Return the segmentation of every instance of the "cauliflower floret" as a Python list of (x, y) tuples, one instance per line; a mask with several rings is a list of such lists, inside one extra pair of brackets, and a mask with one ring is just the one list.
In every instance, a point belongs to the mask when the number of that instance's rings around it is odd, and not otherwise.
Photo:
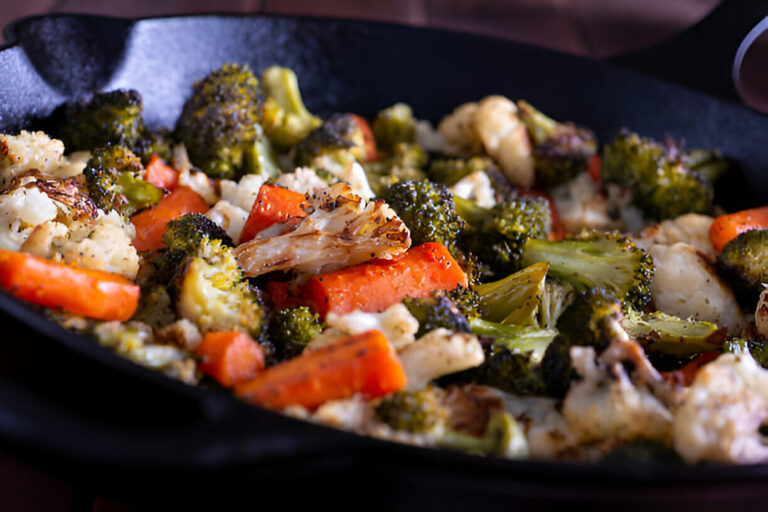
[(447, 154), (455, 155), (466, 156), (479, 152), (481, 148), (481, 143), (475, 132), (473, 127), (475, 115), (478, 109), (478, 104), (474, 102), (470, 102), (459, 106), (449, 115), (444, 118), (438, 125), (438, 131), (444, 138), (447, 144), (443, 149)]
[(220, 184), (221, 196), (221, 201), (225, 201), (249, 213), (261, 188), (265, 181), (261, 175), (249, 174), (245, 174), (238, 183), (228, 180), (221, 180)]
[(761, 337), (768, 339), (768, 289), (763, 289), (760, 295), (755, 314), (755, 320), (757, 331)]
[(583, 173), (572, 179), (552, 189), (551, 194), (560, 217), (567, 231), (571, 233), (577, 233), (583, 230), (610, 230), (622, 228), (622, 222), (610, 215), (611, 208), (608, 200), (600, 194), (596, 185), (587, 173)]
[(524, 429), (530, 452), (532, 458), (552, 459), (573, 451), (577, 445), (576, 439), (567, 422), (557, 408), (557, 401), (549, 398), (526, 397), (504, 394), (506, 407), (509, 412)]
[(423, 120), (415, 120), (416, 140), (417, 144), (426, 151), (451, 154), (455, 152), (449, 151), (451, 150), (446, 151), (447, 142), (443, 134), (436, 130), (429, 121)]
[[(628, 440), (639, 437), (661, 440), (666, 440), (670, 437), (673, 415), (649, 388), (640, 383), (636, 386), (629, 377), (621, 362), (596, 361), (593, 347), (572, 347), (570, 353), (574, 369), (581, 379), (571, 386), (565, 398), (562, 409), (562, 413), (573, 433), (580, 442), (615, 440)], [(623, 339), (620, 343), (630, 343)]]
[(299, 223), (293, 231), (263, 239), (264, 232), (258, 234), (256, 238), (238, 246), (234, 251), (247, 276), (255, 276), (277, 270), (293, 269), (304, 275), (313, 275), (364, 262), (376, 258), (391, 258), (407, 250), (411, 245), (410, 232), (393, 210), (382, 200), (374, 200), (366, 203), (362, 198), (354, 194), (348, 185), (340, 182), (312, 197), (311, 204), (313, 211)]
[(339, 159), (339, 155), (333, 154), (325, 154), (316, 158), (313, 162), (316, 166), (330, 173), (348, 184), (351, 188), (351, 192), (367, 200), (376, 196), (370, 187), (363, 167), (351, 156), (344, 156)]
[(30, 235), (36, 226), (57, 218), (64, 208), (61, 204), (55, 201), (37, 187), (25, 187), (21, 186), (9, 193), (0, 195), (0, 248), (10, 250), (18, 251)]
[(407, 378), (406, 391), (417, 391), (425, 387), (430, 381), (439, 377), (478, 366), (484, 362), (484, 354), (481, 346), (476, 336), (468, 333), (455, 333), (445, 328), (438, 328), (424, 335), (398, 352), (398, 356), (403, 366)]
[(70, 225), (67, 233), (53, 238), (51, 244), (54, 258), (82, 268), (103, 270), (121, 274), (130, 279), (135, 279), (139, 269), (139, 257), (137, 251), (131, 244), (132, 238), (132, 225), (125, 224), (117, 212), (112, 211), (108, 214), (102, 214), (95, 222), (88, 218), (75, 221)]
[(714, 220), (711, 216), (692, 213), (680, 216), (673, 220), (665, 220), (660, 223), (645, 229), (634, 238), (637, 246), (648, 250), (650, 246), (656, 244), (668, 246), (680, 242), (688, 244), (693, 247), (711, 263), (716, 261), (716, 253), (709, 237), (709, 230)]
[(230, 203), (229, 201), (223, 199), (217, 202), (215, 206), (205, 213), (205, 216), (215, 223), (223, 228), (236, 245), (239, 242), (240, 237), (250, 212), (243, 209)]
[(484, 171), (476, 171), (461, 179), (453, 186), (449, 189), (451, 193), (462, 198), (472, 200), (482, 207), (487, 208), (491, 208), (496, 205), (495, 192), (488, 176)]
[(87, 151), (76, 152), (64, 157), (64, 145), (60, 140), (52, 139), (42, 131), (30, 132), (22, 130), (19, 135), (0, 134), (0, 188), (6, 188), (14, 178), (31, 169), (35, 169), (44, 175), (57, 178), (67, 178), (81, 174), (91, 154)]
[(704, 460), (729, 463), (756, 463), (768, 461), (768, 448), (765, 437), (758, 431), (768, 418), (768, 372), (760, 367), (747, 352), (737, 354), (725, 354), (701, 369), (697, 374), (674, 418), (673, 437), (675, 448), (686, 461), (692, 463)]
[(402, 303), (397, 303), (390, 306), (384, 311), (380, 313), (368, 313), (357, 311), (342, 315), (331, 312), (327, 315), (325, 322), (328, 328), (308, 344), (305, 350), (312, 351), (334, 343), (344, 337), (365, 332), (371, 330), (380, 330), (396, 350), (403, 348), (415, 340), (415, 335), (418, 330), (419, 323)]
[(327, 187), (328, 183), (317, 175), (312, 168), (304, 167), (297, 167), (294, 172), (281, 174), (277, 179), (276, 183), (289, 189), (296, 192), (312, 195)]
[(649, 246), (648, 251), (653, 258), (656, 270), (651, 289), (653, 299), (657, 309), (662, 312), (684, 318), (692, 317), (697, 319), (714, 323), (721, 327), (727, 327), (729, 335), (734, 336), (739, 335), (747, 324), (746, 320), (731, 289), (720, 277), (716, 271), (693, 246), (683, 243), (676, 243), (669, 246), (656, 244)]
[(178, 185), (188, 187), (198, 194), (207, 204), (212, 205), (216, 203), (219, 200), (219, 196), (213, 186), (208, 176), (203, 172), (188, 170), (182, 170), (179, 174)]

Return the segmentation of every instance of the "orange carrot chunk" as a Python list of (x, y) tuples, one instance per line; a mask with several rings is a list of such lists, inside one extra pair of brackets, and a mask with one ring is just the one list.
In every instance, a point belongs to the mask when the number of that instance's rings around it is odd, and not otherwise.
[(173, 190), (177, 184), (179, 176), (178, 172), (164, 162), (162, 158), (155, 154), (153, 154), (146, 168), (146, 175), (145, 180), (157, 187), (167, 190)]
[(234, 390), (236, 395), (250, 403), (271, 408), (282, 408), (293, 405), (298, 405), (313, 409), (329, 400), (349, 398), (358, 393), (367, 399), (381, 397), (403, 388), (406, 383), (405, 372), (394, 350), (380, 331), (373, 330), (347, 337), (333, 344), (289, 360), (264, 371), (249, 381), (235, 386)]
[(356, 114), (349, 114), (351, 118), (355, 121), (363, 135), (364, 147), (364, 162), (373, 162), (378, 160), (378, 157), (376, 144), (372, 129), (370, 125), (366, 119)]
[(240, 332), (210, 332), (205, 334), (201, 343), (196, 350), (196, 354), (203, 358), (197, 367), (201, 372), (213, 378), (226, 388), (253, 378), (264, 368), (265, 360), (261, 347), (248, 334)]
[(602, 182), (601, 171), (602, 163), (600, 155), (595, 154), (591, 157), (589, 161), (588, 168), (588, 172), (589, 176), (598, 188), (602, 190)]
[(24, 253), (0, 249), (0, 287), (20, 299), (42, 306), (59, 309), (78, 315), (101, 320), (113, 320), (126, 321), (131, 318), (138, 305), (140, 288), (121, 275), (104, 271), (80, 268), (48, 260)]
[(240, 239), (241, 244), (254, 238), (257, 233), (275, 224), (285, 222), (292, 219), (297, 221), (306, 216), (305, 208), (307, 204), (305, 195), (274, 184), (264, 184), (260, 188), (248, 218), (244, 226)]
[(157, 250), (163, 247), (163, 236), (166, 230), (167, 223), (188, 213), (206, 213), (209, 209), (207, 203), (196, 193), (191, 188), (181, 186), (177, 188), (160, 200), (158, 204), (151, 208), (140, 212), (130, 218), (135, 228), (137, 234), (132, 243), (138, 252)]
[(768, 206), (758, 208), (745, 210), (720, 216), (715, 219), (710, 228), (709, 233), (710, 239), (716, 252), (720, 253), (726, 244), (740, 234), (747, 231), (755, 229), (764, 229), (768, 228)]
[(356, 310), (367, 312), (379, 312), (409, 296), (414, 297), (428, 296), (433, 290), (452, 290), (459, 285), (467, 286), (466, 276), (447, 249), (440, 243), (427, 243), (411, 249), (393, 260), (373, 260), (330, 273), (313, 277), (295, 293), (288, 295), (286, 285), (272, 285), (267, 287), (268, 292), (274, 292), (273, 300), (280, 303), (308, 306), (323, 318), (331, 311), (341, 315)]

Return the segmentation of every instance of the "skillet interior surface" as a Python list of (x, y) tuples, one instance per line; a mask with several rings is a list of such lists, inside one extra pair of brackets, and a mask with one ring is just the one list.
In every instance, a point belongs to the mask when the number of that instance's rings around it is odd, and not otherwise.
[[(435, 121), (461, 103), (495, 93), (524, 98), (556, 117), (592, 127), (603, 142), (624, 126), (650, 136), (684, 138), (688, 147), (719, 147), (742, 168), (718, 189), (719, 202), (730, 209), (752, 206), (768, 193), (767, 117), (740, 106), (601, 63), (506, 41), (443, 31), (364, 22), (272, 17), (197, 16), (132, 20), (88, 16), (66, 15), (24, 19), (5, 29), (9, 44), (0, 51), (0, 132), (45, 126), (44, 118), (59, 104), (94, 90), (135, 88), (143, 95), (145, 120), (150, 127), (172, 127), (193, 81), (225, 62), (246, 62), (257, 71), (275, 63), (295, 69), (309, 110), (324, 115), (343, 110), (368, 115), (399, 100), (412, 104), (417, 116)], [(376, 460), (379, 474), (395, 467), (399, 476), (455, 484), (462, 488), (505, 494), (547, 494), (554, 484), (576, 495), (607, 484), (655, 486), (658, 492), (671, 492), (669, 485), (707, 487), (761, 484), (768, 475), (768, 466), (747, 467), (572, 464), (530, 461), (502, 461), (395, 445), (300, 422), (242, 404), (223, 393), (186, 387), (131, 363), (62, 328), (6, 295), (0, 295), (0, 310), (6, 325), (17, 327), (40, 358), (34, 378), (8, 359), (0, 366), (0, 435), (11, 443), (90, 468), (142, 469), (197, 471), (248, 468), (248, 474), (295, 474), (298, 464), (305, 473), (326, 474), (332, 470), (354, 471), (362, 462)], [(8, 345), (18, 340), (5, 337), (0, 344)]]

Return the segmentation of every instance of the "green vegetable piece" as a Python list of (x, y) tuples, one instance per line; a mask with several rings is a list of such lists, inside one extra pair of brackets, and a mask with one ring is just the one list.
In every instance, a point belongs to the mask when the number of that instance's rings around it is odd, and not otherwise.
[(376, 408), (376, 415), (382, 422), (397, 430), (403, 430), (408, 432), (419, 433), (430, 431), (446, 420), (447, 412), (441, 404), (438, 396), (434, 388), (428, 386), (422, 390), (415, 392), (400, 391), (383, 398)]
[(274, 343), (279, 357), (283, 360), (292, 358), (299, 355), (310, 342), (322, 332), (322, 327), (319, 320), (319, 316), (306, 307), (301, 307), (278, 310), (270, 321), (268, 329), (268, 338)]
[(686, 320), (660, 312), (645, 314), (632, 311), (627, 311), (622, 320), (622, 325), (633, 339), (640, 340), (647, 349), (675, 356), (687, 356), (702, 352), (709, 352), (719, 350), (726, 338), (727, 329), (717, 327), (714, 323), (700, 321)]
[(277, 66), (273, 66), (266, 69), (262, 74), (261, 78), (265, 99), (261, 108), (261, 121), (268, 137), (278, 146), (285, 147), (293, 146), (304, 138), (313, 130), (321, 125), (322, 121), (307, 110), (302, 99), (296, 75), (291, 69)]
[(524, 326), (536, 324), (536, 314), (539, 308), (540, 298), (544, 291), (545, 279), (550, 266), (546, 263), (537, 263), (523, 269), (500, 280), (475, 286), (480, 302), (485, 313), (484, 318), (490, 321)]
[(386, 152), (392, 151), (397, 144), (404, 143), (409, 144), (415, 142), (416, 134), (415, 122), (412, 110), (410, 106), (404, 103), (397, 103), (379, 112), (373, 122), (372, 128), (377, 147)]
[(717, 258), (717, 262), (720, 267), (735, 285), (735, 287), (745, 298), (746, 303), (754, 304), (763, 288), (763, 283), (768, 283), (768, 229), (753, 229), (740, 234), (725, 245)]

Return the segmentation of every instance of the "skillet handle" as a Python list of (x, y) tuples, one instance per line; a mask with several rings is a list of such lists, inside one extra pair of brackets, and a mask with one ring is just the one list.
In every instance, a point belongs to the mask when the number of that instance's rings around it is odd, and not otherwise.
[(704, 92), (724, 100), (736, 102), (741, 101), (738, 91), (740, 76), (741, 60), (735, 61), (737, 51), (744, 41), (747, 47), (752, 42), (744, 40), (752, 29), (768, 15), (768, 3), (763, 0), (723, 0), (721, 4), (697, 24), (677, 36), (647, 48), (609, 59), (616, 64), (646, 74), (678, 83), (686, 87)]

